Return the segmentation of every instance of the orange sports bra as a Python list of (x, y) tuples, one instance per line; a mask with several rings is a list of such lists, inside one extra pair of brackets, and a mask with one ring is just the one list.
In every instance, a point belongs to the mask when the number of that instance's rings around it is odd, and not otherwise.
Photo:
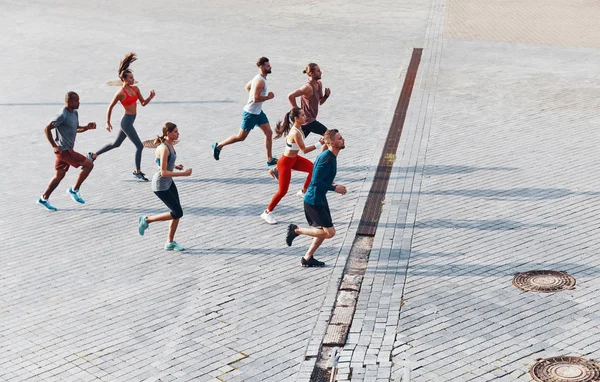
[(123, 88), (124, 94), (125, 92), (125, 97), (124, 99), (120, 101), (124, 107), (127, 107), (132, 105), (136, 103), (138, 99), (138, 96), (136, 91), (132, 88), (134, 91), (135, 95), (131, 95)]

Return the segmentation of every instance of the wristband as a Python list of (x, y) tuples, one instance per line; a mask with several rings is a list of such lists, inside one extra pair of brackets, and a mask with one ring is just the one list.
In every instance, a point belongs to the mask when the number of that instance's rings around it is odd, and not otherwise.
[(321, 147), (322, 147), (322, 143), (318, 141), (315, 143), (314, 144), (315, 148), (318, 149)]

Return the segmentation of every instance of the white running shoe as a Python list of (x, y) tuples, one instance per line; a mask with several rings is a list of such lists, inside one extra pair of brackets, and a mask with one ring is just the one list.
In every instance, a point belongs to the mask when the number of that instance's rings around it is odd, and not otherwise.
[(277, 224), (277, 220), (274, 217), (272, 213), (268, 213), (264, 212), (261, 214), (261, 218), (266, 222), (269, 224)]
[(304, 198), (305, 194), (302, 190), (302, 189), (300, 190), (295, 194), (299, 197)]

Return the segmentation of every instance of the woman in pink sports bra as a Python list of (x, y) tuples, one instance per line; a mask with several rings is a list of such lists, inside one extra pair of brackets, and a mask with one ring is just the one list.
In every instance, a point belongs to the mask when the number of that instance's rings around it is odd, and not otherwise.
[(120, 102), (126, 111), (121, 120), (120, 130), (115, 141), (106, 145), (95, 153), (88, 153), (88, 158), (93, 161), (100, 155), (115, 148), (119, 147), (126, 138), (130, 139), (136, 147), (135, 163), (136, 169), (133, 173), (134, 178), (144, 181), (149, 181), (141, 171), (141, 157), (144, 146), (137, 133), (133, 125), (136, 117), (137, 101), (140, 101), (141, 106), (146, 106), (154, 97), (156, 93), (152, 89), (148, 98), (144, 99), (138, 87), (134, 85), (135, 81), (132, 71), (128, 68), (137, 58), (135, 53), (129, 52), (120, 63), (119, 70), (119, 77), (122, 82), (122, 87), (114, 96), (108, 108), (107, 115), (107, 124), (106, 128), (109, 132), (112, 130), (111, 119), (112, 111), (117, 102)]

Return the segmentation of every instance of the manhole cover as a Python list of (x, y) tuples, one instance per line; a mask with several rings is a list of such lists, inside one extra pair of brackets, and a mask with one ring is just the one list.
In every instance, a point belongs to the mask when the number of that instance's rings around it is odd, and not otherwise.
[(531, 368), (530, 373), (535, 381), (544, 382), (591, 382), (600, 381), (600, 365), (594, 360), (587, 360), (579, 357), (559, 356), (538, 360)]
[(546, 292), (552, 292), (564, 290), (573, 289), (576, 282), (575, 278), (565, 272), (545, 270), (539, 270), (535, 271), (531, 271), (516, 274), (513, 279), (513, 285), (525, 291)]

